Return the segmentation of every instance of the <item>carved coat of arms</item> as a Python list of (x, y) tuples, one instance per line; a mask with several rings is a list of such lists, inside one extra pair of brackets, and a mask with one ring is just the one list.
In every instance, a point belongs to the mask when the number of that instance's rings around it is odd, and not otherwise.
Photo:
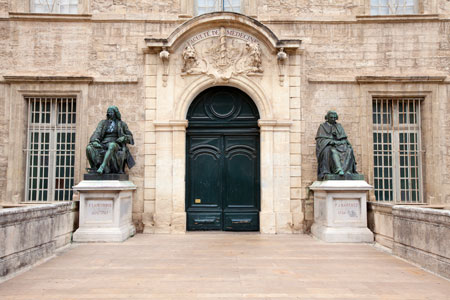
[[(232, 77), (240, 74), (251, 75), (259, 74), (263, 73), (261, 53), (260, 45), (256, 39), (243, 33), (236, 31), (227, 31), (223, 26), (218, 30), (213, 30), (210, 32), (206, 32), (189, 40), (182, 53), (183, 66), (182, 67), (182, 75), (197, 74), (206, 74), (214, 77), (216, 81), (227, 81)], [(195, 45), (194, 42), (204, 37), (204, 42), (199, 45)], [(239, 38), (230, 38), (233, 34)], [(206, 39), (205, 36), (214, 38)]]

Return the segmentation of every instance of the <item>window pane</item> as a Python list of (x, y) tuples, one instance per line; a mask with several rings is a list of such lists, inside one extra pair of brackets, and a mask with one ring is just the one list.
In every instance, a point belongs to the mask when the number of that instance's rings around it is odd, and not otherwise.
[(241, 0), (196, 0), (195, 3), (195, 7), (196, 15), (199, 15), (212, 12), (221, 11), (241, 12)]
[(240, 4), (240, 0), (223, 0), (224, 2), (224, 11), (239, 12), (237, 13), (241, 12)]
[(78, 0), (60, 0), (60, 13), (67, 14), (76, 14), (77, 12), (77, 10)]
[(196, 0), (196, 14), (199, 15), (216, 11), (221, 11), (222, 9), (222, 2), (219, 0)]
[(31, 12), (36, 13), (55, 13), (70, 14), (74, 14), (78, 13), (78, 0), (31, 0), (30, 4)]
[(31, 10), (31, 12), (36, 13), (53, 13), (58, 11), (56, 9), (57, 7), (55, 0), (31, 0), (31, 6), (30, 4)]
[[(375, 195), (377, 200), (382, 201), (393, 201), (392, 194), (392, 142), (391, 134), (387, 132), (378, 132), (374, 130), (373, 136), (374, 146), (374, 175)], [(378, 107), (376, 104), (374, 107)]]
[[(56, 160), (55, 185), (55, 200), (71, 200), (73, 192), (71, 188), (73, 186), (70, 184), (73, 180), (74, 166), (75, 147), (74, 142), (75, 133), (63, 132), (56, 132), (57, 139), (56, 148)], [(69, 194), (70, 198), (66, 198)]]
[(418, 7), (417, 0), (371, 0), (370, 5), (371, 3), (371, 15), (379, 15), (400, 14), (413, 14), (418, 13)]
[(381, 100), (375, 100), (373, 103), (373, 124), (385, 124), (390, 125), (392, 122), (392, 110), (391, 103), (387, 101)]

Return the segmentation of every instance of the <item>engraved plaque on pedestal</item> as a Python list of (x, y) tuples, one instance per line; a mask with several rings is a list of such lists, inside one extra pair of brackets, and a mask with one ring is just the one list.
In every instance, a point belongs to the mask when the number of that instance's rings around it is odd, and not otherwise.
[(132, 182), (128, 181), (109, 180), (107, 181), (85, 180), (73, 188), (80, 192), (80, 226), (74, 234), (74, 241), (79, 242), (118, 242), (123, 241), (135, 234), (135, 228), (132, 222), (132, 205), (133, 191), (137, 188)]
[(334, 222), (346, 222), (359, 221), (361, 217), (361, 207), (359, 199), (347, 199), (345, 200), (334, 200), (333, 204), (334, 206)]
[(113, 218), (113, 200), (86, 200), (86, 222), (100, 222), (98, 223), (112, 222)]

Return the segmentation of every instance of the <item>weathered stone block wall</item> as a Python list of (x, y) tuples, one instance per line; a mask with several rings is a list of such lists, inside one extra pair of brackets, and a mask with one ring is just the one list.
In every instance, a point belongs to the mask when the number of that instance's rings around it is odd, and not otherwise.
[[(300, 16), (323, 16), (342, 17), (369, 14), (369, 0), (353, 0), (349, 1), (343, 0), (277, 0), (273, 1), (269, 0), (244, 0), (242, 5), (244, 13), (249, 15), (263, 17), (273, 17), (294, 18)], [(153, 1), (149, 0), (140, 1), (119, 0), (80, 0), (79, 9), (80, 14), (90, 13), (101, 18), (118, 17), (122, 18), (141, 19), (152, 19), (175, 18), (179, 15), (191, 14), (194, 10), (194, 0), (188, 0)], [(444, 0), (437, 1), (433, 0), (425, 0), (419, 2), (419, 13), (430, 14), (434, 14), (438, 13), (442, 14), (450, 12), (450, 5), (448, 1)], [(14, 1), (0, 0), (0, 14), (7, 15), (8, 11), (17, 12), (29, 12), (29, 7), (28, 0), (18, 0)]]
[(89, 23), (75, 22), (57, 22), (59, 23), (40, 21), (42, 22), (0, 22), (0, 26), (6, 26), (4, 38), (8, 41), (4, 47), (0, 47), (1, 54), (5, 59), (0, 59), (0, 66), (3, 75), (13, 75), (17, 74), (24, 75), (53, 75), (64, 74), (65, 76), (72, 75), (86, 75), (90, 61), (89, 53), (91, 29)]
[(0, 242), (0, 278), (17, 271), (51, 255), (58, 249), (70, 243), (76, 217), (76, 212), (74, 203), (58, 203), (6, 209), (0, 209)]
[(393, 240), (394, 236), (393, 229), (393, 215), (392, 213), (393, 205), (384, 203), (367, 202), (367, 207), (368, 211), (367, 215), (368, 219), (368, 227), (374, 234), (375, 241), (381, 245), (390, 249), (394, 248), (393, 247)]
[(8, 0), (0, 0), (0, 15), (7, 15), (9, 9), (9, 5)]
[[(450, 116), (450, 84), (445, 87), (446, 94), (443, 95), (448, 100), (442, 99), (444, 100), (442, 104), (443, 109), (441, 110), (442, 126), (442, 134), (443, 136), (441, 140), (440, 151), (442, 154), (442, 159), (439, 164), (441, 168), (441, 174), (440, 178), (441, 180), (440, 184), (444, 186), (450, 186)], [(443, 198), (445, 203), (450, 203), (450, 192), (447, 188), (447, 193), (444, 193)]]
[(290, 200), (291, 205), (290, 210), (292, 213), (292, 232), (303, 232), (305, 228), (304, 224), (305, 212), (302, 200), (302, 149), (301, 142), (303, 126), (301, 120), (301, 105), (300, 101), (301, 87), (302, 86), (300, 74), (302, 73), (303, 63), (302, 55), (298, 55), (290, 57), (289, 86), (289, 100), (290, 118), (292, 122), (290, 130), (290, 163), (291, 167), (290, 182)]
[(442, 14), (449, 14), (450, 12), (450, 1), (446, 1), (440, 0), (438, 6), (438, 12)]
[(317, 15), (349, 15), (364, 14), (364, 1), (360, 1), (356, 0), (352, 1), (340, 0), (331, 0), (333, 1), (325, 0), (259, 0), (257, 4), (258, 10), (258, 15), (264, 16), (268, 15), (296, 17), (296, 16), (312, 14)]
[(103, 14), (101, 13), (110, 14), (137, 15), (145, 15), (149, 16), (151, 15), (160, 17), (173, 15), (176, 16), (180, 13), (180, 0), (160, 0), (156, 1), (152, 0), (136, 0), (132, 1), (128, 0), (92, 0), (91, 3), (91, 12), (94, 14)]
[(450, 278), (450, 210), (446, 209), (442, 210), (416, 207), (400, 206), (394, 206), (392, 211), (393, 215), (393, 230), (394, 238), (393, 253), (401, 257), (416, 263), (447, 278)]
[(114, 22), (110, 23), (91, 23), (92, 39), (88, 45), (89, 51), (89, 67), (88, 65), (89, 74), (100, 80), (104, 79), (109, 81), (120, 80), (136, 80), (137, 77), (142, 79), (143, 69), (143, 54), (142, 49), (144, 46), (144, 39), (147, 35), (146, 28), (144, 23), (129, 23)]
[[(130, 179), (137, 187), (134, 197), (133, 204), (133, 220), (138, 231), (142, 231), (142, 223), (144, 183), (144, 127), (145, 115), (142, 82), (123, 83), (113, 83), (95, 84), (89, 87), (89, 97), (86, 114), (88, 115), (88, 122), (87, 126), (88, 136), (92, 134), (100, 120), (105, 119), (108, 106), (115, 105), (119, 108), (122, 116), (122, 120), (126, 122), (129, 128), (133, 134), (135, 145), (130, 145), (129, 148), (131, 153), (135, 159), (136, 165), (129, 171)], [(86, 168), (88, 165), (87, 160), (83, 154), (82, 161), (86, 161)], [(83, 141), (82, 150), (86, 146), (88, 141)]]
[[(255, 7), (258, 7), (258, 16), (276, 16), (287, 17), (308, 16), (312, 15), (317, 16), (335, 16), (366, 15), (370, 14), (369, 0), (353, 0), (349, 1), (343, 0), (262, 0), (256, 0), (257, 2)], [(443, 0), (439, 1), (427, 0), (419, 2), (419, 12), (424, 14), (447, 13), (450, 11), (450, 6), (448, 1)]]
[(7, 179), (6, 175), (7, 173), (8, 159), (7, 152), (9, 133), (9, 118), (7, 115), (6, 102), (5, 97), (6, 91), (6, 87), (4, 84), (0, 84), (0, 175), (0, 203), (6, 202), (6, 197)]
[(301, 38), (305, 51), (305, 67), (304, 74), (308, 76), (318, 75), (323, 76), (337, 76), (411, 74), (449, 72), (448, 56), (449, 52), (448, 23), (430, 22), (384, 23), (369, 23), (365, 24), (356, 22), (349, 24), (316, 23), (312, 24), (295, 23), (279, 25), (273, 24), (268, 26), (284, 38)]

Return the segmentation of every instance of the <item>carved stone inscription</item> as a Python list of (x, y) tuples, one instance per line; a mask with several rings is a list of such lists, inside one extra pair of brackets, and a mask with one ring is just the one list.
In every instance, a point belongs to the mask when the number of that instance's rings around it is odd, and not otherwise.
[(191, 45), (194, 45), (201, 41), (202, 41), (208, 38), (218, 37), (222, 35), (222, 34), (226, 37), (230, 37), (234, 38), (243, 39), (242, 40), (254, 43), (259, 43), (259, 40), (252, 36), (244, 32), (242, 32), (238, 30), (231, 29), (227, 29), (222, 27), (222, 28), (213, 29), (197, 34), (189, 39), (188, 39), (187, 43)]
[(86, 220), (88, 221), (105, 222), (112, 222), (113, 220), (113, 201), (111, 200), (89, 200), (85, 202), (87, 207), (86, 212)]
[(334, 220), (337, 221), (359, 221), (361, 217), (361, 212), (360, 203), (359, 199), (349, 199), (347, 200), (334, 200)]
[(227, 81), (232, 77), (240, 74), (249, 75), (254, 75), (263, 73), (262, 62), (262, 54), (259, 41), (254, 37), (244, 32), (232, 29), (222, 28), (209, 30), (198, 34), (188, 39), (187, 43), (182, 53), (183, 66), (182, 67), (182, 75), (191, 75), (206, 74), (213, 77), (217, 81)]

